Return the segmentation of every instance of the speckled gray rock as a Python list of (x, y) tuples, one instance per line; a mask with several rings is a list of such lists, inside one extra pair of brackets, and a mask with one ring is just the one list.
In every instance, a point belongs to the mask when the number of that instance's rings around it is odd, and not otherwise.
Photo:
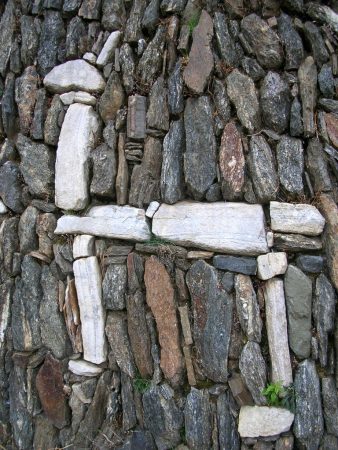
[(17, 110), (15, 100), (15, 76), (11, 71), (6, 77), (4, 93), (3, 94), (1, 104), (1, 109), (3, 130), (9, 138), (13, 138), (17, 130), (16, 118)]
[(2, 15), (0, 25), (0, 72), (2, 76), (4, 76), (10, 56), (11, 52), (12, 41), (14, 36), (16, 16), (15, 13), (15, 3), (13, 0), (9, 0), (6, 5), (4, 13)]
[(161, 3), (161, 11), (164, 13), (182, 13), (186, 4), (187, 0), (162, 0)]
[(300, 85), (300, 92), (302, 103), (303, 116), (304, 136), (307, 137), (313, 136), (315, 132), (314, 113), (316, 102), (317, 93), (316, 89), (317, 83), (317, 71), (314, 60), (312, 56), (308, 56), (303, 62), (299, 68), (298, 73), (298, 77)]
[(168, 104), (167, 99), (168, 93), (165, 82), (163, 77), (159, 77), (155, 82), (152, 87), (149, 96), (149, 105), (146, 118), (148, 128), (153, 128), (157, 130), (163, 131), (168, 131), (169, 127), (169, 115)]
[(309, 141), (305, 157), (306, 165), (312, 184), (312, 186), (315, 192), (321, 192), (330, 191), (332, 187), (331, 179), (329, 173), (327, 160), (324, 153), (322, 144), (318, 138), (314, 138)]
[(146, 0), (134, 0), (126, 25), (125, 32), (124, 41), (130, 43), (137, 43), (138, 40), (143, 37), (141, 29), (141, 24), (144, 12), (146, 8), (147, 4)]
[(180, 60), (178, 61), (168, 79), (168, 104), (170, 113), (175, 115), (181, 113), (184, 109), (183, 86), (184, 88), (183, 78), (181, 72), (182, 69)]
[(156, 33), (153, 39), (149, 43), (140, 60), (137, 69), (137, 73), (140, 78), (141, 83), (147, 85), (153, 83), (156, 78), (161, 70), (163, 53), (165, 41), (166, 34), (166, 30), (164, 26), (160, 25), (157, 29)]
[(213, 98), (217, 112), (222, 120), (226, 123), (229, 121), (231, 114), (231, 110), (230, 101), (227, 92), (226, 87), (224, 82), (214, 77), (213, 86)]
[(337, 437), (338, 437), (338, 397), (335, 382), (333, 377), (323, 377), (322, 380), (322, 395), (324, 412), (325, 426), (327, 432)]
[(92, 195), (96, 195), (100, 197), (113, 198), (115, 197), (115, 182), (117, 170), (116, 151), (116, 139), (111, 141), (111, 148), (107, 144), (103, 144), (91, 151), (90, 155), (93, 163), (93, 175), (90, 187), (90, 192)]
[(208, 390), (199, 390), (191, 387), (191, 390), (187, 397), (184, 414), (185, 414), (185, 433), (187, 444), (189, 445), (189, 449), (194, 450), (209, 450), (211, 445), (212, 423), (212, 416)]
[(218, 435), (219, 444), (221, 448), (232, 450), (240, 450), (240, 440), (235, 420), (232, 409), (232, 400), (231, 396), (228, 391), (219, 395), (217, 399), (217, 413)]
[(22, 214), (20, 218), (19, 224), (18, 231), (20, 242), (20, 251), (22, 254), (26, 254), (32, 251), (37, 250), (38, 246), (38, 237), (36, 231), (37, 219), (40, 212), (33, 206), (28, 206)]
[(1, 245), (0, 250), (1, 259), (3, 267), (6, 272), (11, 275), (17, 275), (18, 271), (15, 265), (15, 255), (19, 250), (18, 227), (19, 221), (19, 217), (11, 217), (4, 220), (3, 221), (0, 228)]
[(142, 21), (142, 27), (146, 29), (149, 33), (150, 32), (154, 31), (159, 20), (159, 16), (160, 0), (151, 0), (148, 5), (144, 13)]
[(0, 167), (0, 195), (2, 200), (8, 208), (12, 210), (17, 213), (21, 213), (24, 209), (22, 201), (22, 192), (21, 175), (20, 170), (17, 163), (11, 161), (7, 161), (4, 165)]
[(287, 129), (289, 123), (290, 109), (290, 91), (287, 83), (278, 73), (269, 71), (261, 84), (260, 93), (260, 103), (262, 114), (264, 124), (276, 132), (281, 133)]
[(286, 192), (292, 195), (299, 195), (303, 193), (303, 181), (304, 161), (302, 141), (301, 140), (284, 135), (278, 143), (276, 148), (278, 167), (278, 172), (280, 183), (284, 188)]
[(127, 270), (125, 265), (113, 264), (108, 266), (104, 277), (102, 286), (103, 292), (103, 301), (107, 309), (116, 310), (121, 310), (125, 309), (126, 302), (125, 301), (125, 293), (127, 285)]
[(43, 140), (44, 136), (44, 127), (46, 119), (47, 113), (48, 100), (47, 95), (45, 89), (42, 88), (37, 91), (36, 100), (34, 111), (34, 114), (31, 126), (30, 132), (33, 139), (39, 140)]
[(256, 405), (266, 405), (266, 399), (261, 392), (265, 388), (267, 379), (267, 368), (261, 352), (259, 344), (255, 342), (249, 341), (244, 347), (241, 354), (239, 362), (239, 368), (246, 384), (254, 400)]
[(300, 137), (303, 133), (302, 109), (302, 108), (301, 104), (297, 96), (292, 102), (290, 110), (290, 135), (296, 137)]
[(297, 441), (309, 449), (314, 449), (318, 448), (324, 429), (322, 410), (319, 379), (314, 362), (310, 360), (306, 360), (299, 364), (296, 372), (294, 384), (296, 394), (295, 398), (296, 402), (296, 406), (294, 426), (293, 430)]
[(212, 109), (210, 101), (208, 97), (204, 96), (197, 98), (189, 98), (186, 103), (184, 114), (184, 118), (186, 138), (186, 151), (184, 157), (184, 164), (185, 180), (188, 190), (195, 200), (201, 200), (216, 177), (216, 145), (212, 121)]
[(238, 316), (242, 329), (249, 341), (254, 341), (259, 343), (261, 339), (262, 322), (260, 314), (260, 310), (250, 276), (240, 274), (235, 276), (235, 288), (236, 308)]
[(293, 69), (297, 69), (303, 60), (304, 56), (304, 52), (302, 40), (300, 36), (293, 26), (291, 18), (287, 14), (282, 13), (277, 19), (278, 25), (278, 35), (279, 35), (284, 47), (285, 57), (285, 69), (288, 70)]
[(120, 47), (119, 58), (121, 68), (122, 72), (122, 80), (123, 86), (127, 94), (129, 94), (133, 91), (134, 85), (134, 81), (135, 63), (134, 58), (133, 51), (129, 44), (125, 43)]
[(86, 26), (84, 21), (80, 17), (76, 16), (76, 17), (72, 18), (68, 25), (67, 29), (66, 42), (66, 50), (65, 48), (66, 55), (66, 59), (77, 58), (81, 57), (86, 50), (87, 32)]
[(322, 256), (318, 255), (299, 255), (296, 260), (296, 263), (298, 267), (302, 270), (306, 272), (313, 273), (319, 273), (323, 270), (324, 264), (324, 259)]
[(305, 251), (320, 250), (322, 247), (322, 242), (320, 238), (304, 236), (300, 234), (288, 234), (274, 233), (274, 247), (279, 250), (287, 251), (292, 252), (300, 252)]
[(115, 119), (117, 112), (120, 109), (124, 102), (125, 97), (124, 92), (119, 74), (115, 71), (112, 71), (107, 82), (105, 89), (100, 99), (99, 106), (99, 111), (102, 118), (105, 123), (111, 120)]
[(304, 34), (306, 39), (310, 45), (314, 59), (319, 68), (329, 59), (329, 55), (319, 28), (312, 22), (307, 21), (304, 25)]
[(226, 66), (231, 67), (236, 67), (239, 65), (242, 55), (238, 51), (238, 47), (236, 47), (236, 43), (233, 37), (229, 31), (228, 20), (224, 14), (216, 12), (214, 18), (214, 24), (216, 40), (219, 52)]
[(63, 109), (63, 105), (60, 99), (60, 95), (55, 95), (52, 100), (50, 107), (48, 110), (46, 118), (44, 125), (44, 139), (46, 144), (56, 146), (58, 142), (61, 126), (59, 118), (64, 115)]
[(102, 19), (101, 21), (103, 28), (109, 31), (119, 30), (124, 26), (126, 19), (126, 14), (124, 2), (123, 0), (115, 0), (112, 2), (109, 0), (102, 0)]
[(81, 4), (81, 0), (64, 0), (63, 5), (63, 11), (66, 15), (74, 13), (78, 10)]
[(267, 142), (262, 135), (252, 136), (250, 143), (250, 151), (248, 159), (248, 164), (254, 190), (258, 201), (265, 203), (272, 199), (275, 199), (278, 191), (278, 180), (273, 157), (271, 149)]
[(21, 30), (21, 35), (22, 39), (21, 44), (21, 60), (25, 67), (33, 64), (37, 53), (39, 43), (37, 27), (32, 16), (24, 15), (20, 18)]
[(241, 61), (241, 65), (243, 69), (246, 74), (247, 75), (255, 81), (258, 81), (265, 76), (265, 72), (264, 70), (259, 64), (256, 59), (245, 56), (244, 56)]
[(240, 273), (248, 275), (255, 275), (257, 271), (257, 263), (255, 258), (230, 256), (217, 255), (213, 259), (213, 264), (216, 268), (233, 272)]
[(318, 80), (319, 88), (323, 96), (329, 98), (333, 98), (335, 94), (335, 85), (334, 78), (332, 73), (332, 69), (330, 64), (324, 64), (318, 74)]

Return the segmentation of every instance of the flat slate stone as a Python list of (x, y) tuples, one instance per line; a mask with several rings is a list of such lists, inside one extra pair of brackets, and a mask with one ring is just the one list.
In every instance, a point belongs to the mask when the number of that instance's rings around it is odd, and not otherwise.
[(266, 399), (261, 392), (265, 388), (267, 380), (267, 371), (266, 364), (262, 355), (260, 346), (257, 342), (248, 341), (242, 351), (239, 362), (239, 367), (243, 378), (253, 398), (256, 405), (266, 405)]
[(128, 240), (147, 241), (150, 237), (150, 231), (146, 219), (144, 210), (128, 206), (104, 205), (106, 206), (97, 206), (90, 209), (87, 216), (83, 217), (67, 215), (62, 216), (58, 221), (55, 234), (87, 234), (104, 237)]
[(98, 70), (90, 64), (81, 59), (82, 60), (73, 60), (57, 66), (49, 72), (47, 76), (44, 79), (44, 84), (47, 89), (55, 93), (63, 93), (76, 90), (88, 92), (102, 92), (105, 87), (105, 82), (102, 76)]
[(311, 273), (319, 273), (323, 270), (324, 264), (324, 259), (322, 256), (318, 255), (299, 255), (296, 260), (296, 263), (299, 268), (303, 271)]
[(257, 263), (255, 258), (247, 258), (243, 257), (227, 256), (218, 255), (213, 258), (213, 265), (218, 269), (239, 273), (247, 275), (255, 275), (257, 271)]
[(278, 167), (278, 173), (281, 184), (290, 195), (299, 195), (303, 193), (303, 183), (304, 161), (302, 140), (294, 138), (284, 135), (279, 141), (276, 148)]
[(289, 431), (294, 419), (294, 414), (285, 409), (272, 407), (244, 406), (240, 409), (239, 426), (238, 430), (241, 436), (244, 437), (274, 436), (284, 432)]
[(285, 251), (294, 252), (318, 250), (322, 249), (323, 245), (321, 239), (316, 237), (310, 237), (304, 236), (300, 234), (288, 234), (274, 233), (274, 243), (273, 245), (276, 249)]

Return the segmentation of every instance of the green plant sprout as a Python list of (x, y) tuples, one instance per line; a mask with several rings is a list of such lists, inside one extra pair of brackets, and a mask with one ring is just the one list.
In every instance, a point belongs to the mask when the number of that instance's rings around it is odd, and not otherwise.
[(266, 388), (262, 390), (262, 393), (265, 397), (269, 406), (280, 407), (285, 408), (293, 412), (295, 411), (295, 390), (293, 385), (291, 385), (284, 387), (280, 381), (268, 384)]

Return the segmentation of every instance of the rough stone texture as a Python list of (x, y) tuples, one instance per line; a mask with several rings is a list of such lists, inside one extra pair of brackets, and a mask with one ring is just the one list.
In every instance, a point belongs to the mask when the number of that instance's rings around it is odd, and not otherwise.
[(128, 97), (128, 106), (127, 129), (127, 136), (132, 139), (139, 140), (145, 138), (146, 122), (146, 97), (142, 96), (136, 94)]
[(56, 195), (55, 202), (58, 207), (67, 210), (82, 210), (87, 204), (89, 199), (88, 194), (88, 179), (89, 175), (88, 160), (90, 151), (94, 145), (99, 126), (98, 119), (96, 114), (91, 106), (76, 103), (71, 105), (66, 114), (61, 131), (57, 152), (55, 172), (55, 187)]
[(115, 184), (117, 167), (115, 147), (116, 148), (115, 142), (113, 141), (110, 148), (107, 144), (102, 144), (98, 147), (90, 152), (91, 159), (93, 163), (93, 175), (90, 187), (90, 192), (92, 195), (96, 195), (100, 197), (115, 198)]
[(189, 98), (186, 103), (184, 114), (185, 131), (186, 141), (186, 150), (184, 156), (184, 168), (186, 185), (188, 190), (195, 200), (201, 200), (216, 177), (216, 145), (212, 122), (212, 107), (208, 97), (204, 96), (196, 98)]
[(286, 135), (279, 140), (276, 150), (278, 166), (278, 173), (281, 186), (283, 186), (286, 192), (292, 195), (299, 195), (303, 193), (303, 182), (304, 162), (302, 141), (299, 139), (293, 138)]
[(124, 24), (126, 20), (126, 15), (125, 8), (123, 0), (118, 0), (111, 2), (108, 0), (103, 0), (102, 5), (102, 22), (101, 20), (103, 26), (106, 30), (111, 31), (121, 28)]
[(206, 86), (209, 77), (213, 69), (213, 65), (214, 65), (212, 52), (210, 46), (213, 35), (213, 23), (209, 14), (203, 9), (198, 24), (192, 33), (193, 41), (189, 56), (189, 61), (183, 73), (184, 82), (191, 91), (196, 94), (202, 94)]
[(169, 113), (167, 101), (167, 91), (164, 79), (163, 77), (159, 77), (153, 85), (149, 95), (149, 106), (146, 117), (147, 123), (147, 128), (152, 128), (163, 131), (168, 131), (169, 127)]
[(224, 14), (216, 12), (214, 18), (214, 23), (216, 39), (218, 48), (221, 55), (222, 59), (228, 67), (236, 67), (239, 65), (239, 61), (242, 51), (239, 55), (239, 49), (236, 45), (235, 40), (231, 34), (229, 30), (229, 25)]
[(260, 103), (264, 125), (278, 133), (283, 133), (287, 128), (289, 123), (290, 109), (290, 91), (287, 83), (278, 73), (269, 71), (261, 84), (260, 93)]
[(286, 234), (274, 233), (274, 242), (273, 246), (278, 250), (294, 252), (302, 251), (306, 251), (319, 250), (322, 248), (322, 242), (320, 238), (312, 237), (308, 237), (298, 234)]
[(20, 130), (22, 134), (27, 135), (29, 132), (33, 117), (34, 109), (35, 104), (37, 95), (37, 88), (38, 76), (36, 70), (34, 66), (28, 66), (24, 71), (21, 77), (16, 80), (15, 93), (15, 98), (18, 108), (19, 117), (20, 121)]
[(317, 91), (316, 93), (317, 77), (317, 72), (313, 57), (309, 55), (304, 61), (299, 68), (298, 73), (298, 77), (300, 85), (300, 92), (302, 103), (303, 118), (304, 134), (305, 137), (309, 137), (313, 136), (315, 132), (314, 113), (314, 108), (315, 110)]
[(46, 90), (42, 88), (37, 91), (36, 97), (36, 101), (34, 111), (34, 115), (32, 121), (30, 133), (32, 138), (38, 140), (42, 140), (44, 136), (44, 128), (47, 112), (47, 97)]
[(103, 279), (102, 289), (103, 291), (103, 300), (104, 304), (107, 309), (118, 310), (123, 310), (125, 307), (125, 292), (127, 284), (127, 268), (123, 265), (109, 265)]
[(294, 419), (294, 415), (289, 411), (285, 409), (272, 407), (243, 406), (240, 411), (239, 422), (239, 432), (242, 437), (247, 437), (272, 436), (277, 435), (283, 432), (289, 431)]
[(319, 378), (317, 374), (314, 361), (309, 360), (304, 360), (298, 367), (295, 376), (295, 382), (294, 382), (296, 397), (295, 396), (296, 404), (295, 419), (293, 431), (298, 442), (308, 448), (318, 448), (324, 429), (321, 400)]
[(217, 414), (218, 436), (219, 444), (221, 448), (226, 448), (230, 450), (239, 450), (240, 446), (240, 440), (234, 416), (231, 410), (232, 403), (231, 402), (231, 396), (227, 393), (223, 393), (218, 396), (217, 401)]
[(278, 25), (278, 33), (280, 37), (283, 44), (285, 55), (285, 69), (289, 70), (292, 69), (298, 69), (304, 58), (304, 52), (302, 40), (300, 36), (293, 26), (291, 18), (287, 14), (282, 13), (277, 19)]
[(306, 40), (309, 44), (311, 48), (313, 56), (319, 68), (329, 59), (329, 54), (327, 50), (321, 33), (318, 27), (314, 23), (307, 21), (304, 25), (304, 33)]
[(333, 145), (336, 147), (338, 146), (338, 121), (335, 115), (333, 114), (326, 113), (324, 117), (325, 117), (326, 129), (329, 137)]
[(193, 264), (187, 274), (186, 280), (190, 293), (192, 302), (194, 322), (193, 332), (198, 361), (200, 362), (207, 377), (216, 382), (226, 382), (228, 377), (227, 363), (230, 339), (233, 304), (232, 297), (225, 290), (220, 283), (218, 271), (203, 261), (201, 260)]
[(229, 256), (218, 255), (213, 258), (213, 264), (216, 268), (233, 272), (240, 273), (248, 275), (255, 275), (257, 271), (257, 263), (255, 258), (245, 258), (241, 257)]
[(227, 93), (226, 86), (224, 82), (214, 77), (213, 86), (213, 98), (218, 115), (220, 119), (224, 121), (224, 124), (228, 122), (231, 116), (231, 109), (230, 100)]
[(277, 252), (275, 253), (269, 253), (265, 255), (261, 255), (257, 257), (258, 272), (257, 274), (259, 279), (266, 280), (272, 278), (277, 275), (283, 275), (287, 269), (287, 256), (285, 252)]
[(332, 185), (329, 173), (327, 160), (325, 158), (322, 145), (319, 139), (314, 138), (309, 141), (306, 152), (306, 158), (305, 160), (307, 169), (309, 173), (312, 185), (315, 192), (324, 192), (332, 190)]
[(160, 71), (162, 63), (162, 58), (164, 47), (166, 30), (164, 26), (160, 25), (157, 29), (156, 33), (154, 37), (150, 43), (149, 43), (140, 60), (137, 68), (137, 72), (141, 82), (146, 85), (153, 83)]
[(322, 271), (324, 267), (324, 259), (323, 257), (318, 255), (299, 255), (296, 260), (296, 263), (299, 268), (303, 271), (311, 273), (318, 273)]
[(249, 341), (260, 342), (261, 338), (262, 322), (260, 315), (260, 311), (255, 292), (250, 277), (246, 275), (236, 275), (235, 278), (236, 308), (241, 326)]
[(13, 37), (14, 33), (16, 17), (15, 14), (15, 1), (9, 0), (6, 4), (6, 6), (1, 18), (0, 27), (0, 72), (2, 76), (4, 76), (10, 56)]
[(28, 206), (23, 213), (20, 218), (18, 230), (19, 237), (20, 243), (20, 253), (26, 254), (38, 248), (38, 238), (36, 232), (36, 228), (37, 220), (39, 213), (37, 209), (32, 206)]
[(279, 231), (289, 233), (300, 233), (304, 235), (316, 236), (322, 233), (325, 224), (325, 220), (316, 207), (306, 204), (292, 204), (276, 202), (270, 202), (270, 207), (271, 227), (273, 231)]
[(89, 257), (76, 260), (73, 265), (77, 293), (80, 311), (84, 355), (84, 359), (90, 362), (100, 364), (106, 360), (106, 354), (107, 350), (106, 346), (104, 330), (105, 322), (105, 311), (102, 304), (102, 298), (101, 275), (97, 257)]
[(64, 117), (63, 105), (59, 95), (54, 95), (49, 109), (48, 110), (46, 118), (44, 125), (44, 139), (46, 144), (56, 146), (58, 143), (62, 121), (60, 124), (60, 119)]
[(112, 71), (106, 85), (104, 92), (101, 97), (99, 103), (99, 111), (102, 118), (105, 123), (111, 120), (115, 119), (117, 112), (120, 109), (124, 102), (124, 92), (119, 75), (116, 71)]
[(256, 405), (266, 405), (266, 398), (262, 394), (262, 390), (266, 387), (267, 375), (266, 365), (261, 352), (259, 344), (249, 341), (244, 347), (241, 354), (239, 362), (239, 367), (243, 378), (253, 398)]
[(5, 205), (16, 213), (21, 213), (24, 209), (22, 201), (22, 188), (20, 180), (20, 170), (17, 163), (11, 161), (7, 161), (4, 165), (0, 167), (0, 195)]
[(337, 392), (334, 379), (333, 377), (324, 377), (322, 380), (322, 395), (324, 412), (325, 426), (327, 432), (337, 437), (338, 437), (338, 399)]
[(259, 205), (247, 205), (239, 203), (222, 203), (200, 204), (186, 201), (173, 205), (162, 204), (153, 217), (152, 231), (156, 236), (185, 245), (223, 252), (246, 255), (254, 255), (268, 252), (265, 235), (263, 211)]
[(211, 408), (209, 402), (209, 394), (207, 390), (198, 390), (193, 387), (187, 397), (185, 408), (185, 426), (186, 440), (190, 450), (206, 450), (210, 449), (212, 429), (212, 423)]
[(145, 283), (147, 295), (147, 303), (151, 309), (155, 319), (159, 335), (159, 341), (161, 348), (161, 368), (166, 378), (174, 385), (179, 383), (182, 377), (183, 365), (182, 355), (179, 343), (179, 333), (177, 315), (174, 300), (174, 290), (170, 279), (165, 267), (156, 257), (152, 256), (145, 262)]
[(175, 66), (168, 79), (168, 102), (169, 110), (171, 114), (178, 114), (182, 112), (184, 108), (183, 89), (184, 86), (183, 79), (181, 72), (181, 63), (182, 62), (178, 61)]
[(312, 329), (311, 319), (312, 307), (312, 280), (299, 269), (293, 265), (289, 265), (285, 275), (285, 296), (287, 309), (288, 327), (288, 331), (290, 347), (298, 358), (303, 359), (310, 357)]
[(265, 283), (264, 288), (266, 322), (272, 371), (272, 382), (280, 382), (286, 386), (292, 383), (292, 371), (289, 352), (287, 328), (285, 301), (284, 295), (283, 280), (276, 278), (272, 278)]

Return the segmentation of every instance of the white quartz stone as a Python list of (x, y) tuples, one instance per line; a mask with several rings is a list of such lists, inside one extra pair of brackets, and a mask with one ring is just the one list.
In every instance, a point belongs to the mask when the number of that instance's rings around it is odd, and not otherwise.
[(267, 233), (267, 243), (269, 248), (272, 248), (274, 245), (274, 236), (273, 232), (269, 231)]
[(268, 252), (264, 222), (264, 214), (261, 205), (250, 205), (242, 203), (219, 202), (209, 203), (202, 203), (186, 201), (172, 205), (162, 204), (153, 217), (152, 226), (152, 232), (159, 237), (179, 244), (238, 255), (256, 255)]
[(68, 366), (69, 370), (75, 374), (77, 375), (84, 376), (92, 377), (102, 373), (103, 369), (102, 368), (91, 363), (83, 360), (70, 360)]
[(76, 260), (73, 265), (74, 274), (80, 312), (82, 338), (83, 342), (84, 359), (95, 364), (100, 364), (106, 360), (107, 352), (107, 348), (105, 336), (105, 320), (106, 316), (102, 301), (102, 279), (99, 265), (96, 257), (89, 257)]
[(160, 206), (160, 203), (156, 201), (152, 201), (149, 205), (146, 211), (146, 215), (148, 218), (152, 218)]
[(92, 64), (95, 64), (97, 59), (96, 55), (94, 53), (90, 52), (86, 52), (83, 56), (83, 59), (88, 62)]
[(87, 257), (94, 256), (95, 250), (95, 240), (94, 236), (88, 235), (79, 235), (75, 237), (73, 244), (73, 255), (74, 259), (85, 257)]
[(239, 420), (238, 431), (241, 437), (265, 437), (278, 435), (289, 430), (294, 420), (294, 414), (287, 409), (272, 407), (246, 406), (242, 406), (240, 411)]
[(88, 166), (88, 161), (91, 149), (95, 146), (95, 138), (99, 129), (99, 123), (97, 115), (91, 106), (75, 103), (69, 107), (64, 119), (59, 139), (57, 151), (55, 174), (55, 202), (58, 207), (65, 210), (82, 210), (87, 204), (89, 199), (88, 184), (89, 171)]
[(118, 46), (120, 42), (122, 36), (122, 32), (118, 31), (113, 31), (110, 35), (104, 45), (97, 59), (96, 63), (98, 67), (102, 67), (109, 63), (110, 62), (112, 62), (115, 54), (115, 50)]
[(96, 104), (96, 98), (92, 95), (87, 92), (81, 91), (77, 92), (73, 91), (59, 95), (61, 100), (64, 105), (69, 105), (73, 103), (81, 103), (93, 106), (97, 105)]
[(278, 278), (272, 278), (265, 283), (264, 288), (266, 322), (270, 356), (272, 369), (272, 382), (280, 382), (285, 386), (292, 384), (292, 372), (289, 349), (288, 342), (287, 326), (285, 300), (284, 293), (283, 280)]
[(56, 234), (89, 234), (103, 237), (139, 241), (145, 241), (149, 240), (151, 236), (149, 226), (147, 222), (144, 210), (128, 206), (107, 205), (103, 206), (92, 207), (85, 217), (65, 215), (60, 218), (57, 223)]
[(274, 253), (270, 253), (263, 255), (258, 256), (257, 261), (258, 270), (257, 273), (259, 279), (266, 280), (272, 278), (277, 275), (280, 275), (285, 273), (287, 269), (287, 256), (285, 252), (278, 252)]
[(44, 79), (44, 84), (47, 89), (55, 93), (63, 93), (75, 90), (79, 90), (89, 92), (102, 92), (105, 87), (105, 81), (98, 69), (82, 59), (73, 60), (54, 67), (46, 76)]
[(2, 201), (1, 199), (0, 201), (0, 214), (5, 214), (7, 212), (7, 208), (3, 202)]
[(270, 202), (270, 208), (271, 226), (272, 230), (288, 233), (293, 233), (314, 236), (321, 234), (325, 224), (325, 220), (316, 207), (306, 204), (295, 204), (275, 202)]

